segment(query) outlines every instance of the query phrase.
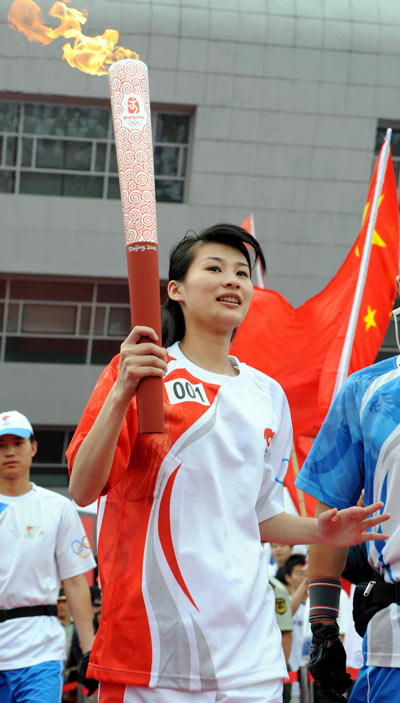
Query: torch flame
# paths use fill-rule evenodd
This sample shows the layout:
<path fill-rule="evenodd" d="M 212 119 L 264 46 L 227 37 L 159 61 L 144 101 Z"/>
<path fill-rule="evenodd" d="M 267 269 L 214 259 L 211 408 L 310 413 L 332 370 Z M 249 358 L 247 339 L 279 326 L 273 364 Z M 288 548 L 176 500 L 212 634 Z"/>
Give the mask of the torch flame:
<path fill-rule="evenodd" d="M 31 41 L 47 45 L 60 36 L 75 41 L 63 45 L 63 57 L 71 66 L 89 74 L 99 76 L 108 74 L 107 66 L 117 60 L 129 58 L 139 59 L 138 53 L 117 45 L 119 37 L 119 31 L 112 29 L 106 29 L 102 35 L 92 37 L 84 35 L 81 30 L 81 26 L 87 22 L 87 10 L 80 11 L 66 6 L 66 2 L 56 1 L 49 10 L 49 15 L 60 20 L 59 26 L 53 29 L 45 24 L 41 9 L 34 0 L 14 0 L 8 13 L 8 22 L 10 27 L 21 32 Z"/>

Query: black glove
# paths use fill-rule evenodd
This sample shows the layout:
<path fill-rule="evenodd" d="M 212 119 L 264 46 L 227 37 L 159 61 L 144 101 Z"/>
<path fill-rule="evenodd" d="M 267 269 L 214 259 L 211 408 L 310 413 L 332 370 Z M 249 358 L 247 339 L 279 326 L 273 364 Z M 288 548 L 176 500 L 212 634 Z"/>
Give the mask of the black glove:
<path fill-rule="evenodd" d="M 335 698 L 333 695 L 342 694 L 353 684 L 350 675 L 346 673 L 346 654 L 339 637 L 339 627 L 335 621 L 330 625 L 325 625 L 321 623 L 315 623 L 311 625 L 313 635 L 310 650 L 309 669 L 313 677 L 319 684 L 323 692 L 332 696 L 332 700 L 345 700 L 340 696 Z"/>
<path fill-rule="evenodd" d="M 348 699 L 341 695 L 331 690 L 330 692 L 323 691 L 318 683 L 314 682 L 314 703 L 348 703 Z"/>
<path fill-rule="evenodd" d="M 78 675 L 78 682 L 85 687 L 88 691 L 89 696 L 95 692 L 98 687 L 98 681 L 87 677 L 87 670 L 89 662 L 90 655 L 90 651 L 83 654 L 80 664 Z"/>

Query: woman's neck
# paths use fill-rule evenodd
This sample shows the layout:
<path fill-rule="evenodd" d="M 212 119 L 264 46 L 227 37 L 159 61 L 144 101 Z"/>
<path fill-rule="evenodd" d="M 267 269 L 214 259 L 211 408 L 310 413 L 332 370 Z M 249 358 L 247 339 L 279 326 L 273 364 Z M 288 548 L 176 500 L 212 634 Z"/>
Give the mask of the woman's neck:
<path fill-rule="evenodd" d="M 216 337 L 215 334 L 209 334 L 202 332 L 195 333 L 193 330 L 190 334 L 186 333 L 183 339 L 180 343 L 180 348 L 183 354 L 191 361 L 202 368 L 210 372 L 232 376 L 236 375 L 237 373 L 231 364 L 229 359 L 230 337 L 225 335 Z"/>

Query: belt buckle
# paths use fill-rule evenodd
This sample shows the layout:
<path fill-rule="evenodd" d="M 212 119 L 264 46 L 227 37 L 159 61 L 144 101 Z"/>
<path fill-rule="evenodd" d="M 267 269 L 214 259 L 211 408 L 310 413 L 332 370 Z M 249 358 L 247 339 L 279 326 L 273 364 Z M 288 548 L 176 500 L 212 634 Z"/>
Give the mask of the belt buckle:
<path fill-rule="evenodd" d="M 368 597 L 373 588 L 376 584 L 376 581 L 372 580 L 367 584 L 367 585 L 363 593 L 364 598 L 365 597 Z"/>
<path fill-rule="evenodd" d="M 5 622 L 6 622 L 7 618 L 7 611 L 4 609 L 0 609 L 0 623 Z"/>

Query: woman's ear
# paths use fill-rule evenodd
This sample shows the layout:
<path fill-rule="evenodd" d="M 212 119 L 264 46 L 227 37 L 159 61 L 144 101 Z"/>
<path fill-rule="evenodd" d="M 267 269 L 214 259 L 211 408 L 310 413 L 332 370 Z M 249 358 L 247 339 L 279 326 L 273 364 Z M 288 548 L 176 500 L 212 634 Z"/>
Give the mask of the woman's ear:
<path fill-rule="evenodd" d="M 182 300 L 181 289 L 181 285 L 178 281 L 170 280 L 167 286 L 167 291 L 169 298 L 173 300 L 178 302 Z"/>

